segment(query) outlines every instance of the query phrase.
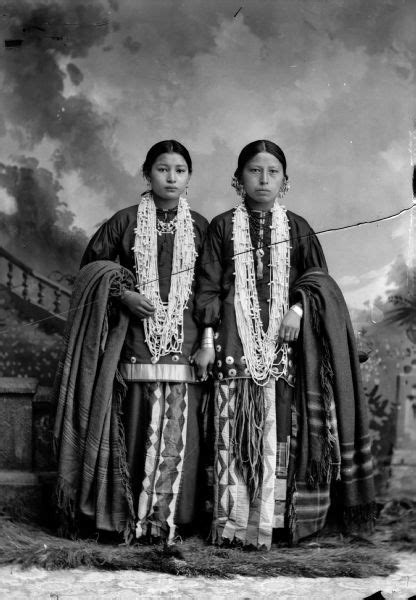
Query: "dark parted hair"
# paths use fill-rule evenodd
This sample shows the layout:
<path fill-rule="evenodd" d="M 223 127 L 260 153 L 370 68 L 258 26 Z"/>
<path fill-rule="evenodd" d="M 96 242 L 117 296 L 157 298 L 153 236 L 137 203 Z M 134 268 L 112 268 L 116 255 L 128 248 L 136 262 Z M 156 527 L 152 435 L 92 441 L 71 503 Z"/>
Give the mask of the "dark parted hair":
<path fill-rule="evenodd" d="M 149 178 L 153 164 L 161 154 L 168 153 L 175 153 L 181 155 L 187 163 L 189 173 L 192 173 L 192 161 L 189 153 L 185 146 L 184 146 L 179 142 L 175 140 L 164 140 L 157 143 L 150 148 L 146 156 L 146 158 L 142 166 L 142 173 L 145 178 Z"/>
<path fill-rule="evenodd" d="M 233 176 L 239 181 L 241 181 L 242 172 L 247 162 L 248 162 L 256 155 L 261 152 L 266 152 L 276 157 L 282 165 L 286 180 L 288 178 L 286 170 L 287 170 L 287 164 L 285 155 L 282 149 L 278 145 L 271 141 L 267 140 L 257 140 L 246 145 L 242 150 L 238 158 L 238 166 Z"/>

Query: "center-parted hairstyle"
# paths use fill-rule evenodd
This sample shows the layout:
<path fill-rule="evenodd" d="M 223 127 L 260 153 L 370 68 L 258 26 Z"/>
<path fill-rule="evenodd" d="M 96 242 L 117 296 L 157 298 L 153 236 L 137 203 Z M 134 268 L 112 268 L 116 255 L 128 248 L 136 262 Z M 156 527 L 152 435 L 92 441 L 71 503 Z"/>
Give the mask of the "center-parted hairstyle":
<path fill-rule="evenodd" d="M 243 170 L 247 162 L 248 162 L 256 155 L 261 152 L 266 152 L 276 157 L 282 165 L 286 180 L 288 178 L 286 170 L 287 170 L 287 164 L 285 155 L 282 149 L 278 145 L 271 141 L 267 140 L 257 140 L 246 145 L 242 150 L 238 158 L 238 165 L 234 175 L 234 176 L 240 183 Z"/>
<path fill-rule="evenodd" d="M 152 166 L 160 155 L 166 153 L 175 153 L 182 156 L 187 164 L 189 173 L 192 173 L 192 161 L 189 153 L 185 146 L 184 146 L 179 142 L 175 140 L 164 140 L 157 143 L 150 148 L 146 156 L 146 158 L 142 166 L 142 171 L 143 175 L 147 180 L 150 176 Z"/>

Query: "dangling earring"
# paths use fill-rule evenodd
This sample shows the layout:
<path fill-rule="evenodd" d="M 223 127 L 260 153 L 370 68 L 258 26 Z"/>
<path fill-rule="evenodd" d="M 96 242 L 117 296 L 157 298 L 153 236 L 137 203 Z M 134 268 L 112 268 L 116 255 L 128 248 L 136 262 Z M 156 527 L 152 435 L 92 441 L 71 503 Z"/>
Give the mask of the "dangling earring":
<path fill-rule="evenodd" d="M 231 182 L 232 187 L 236 190 L 237 194 L 244 200 L 246 196 L 246 192 L 242 183 L 238 180 L 236 176 L 233 176 Z"/>
<path fill-rule="evenodd" d="M 278 193 L 278 197 L 281 199 L 282 198 L 288 193 L 290 189 L 290 185 L 288 180 L 288 176 L 285 176 L 285 178 L 282 184 Z"/>
<path fill-rule="evenodd" d="M 147 191 L 148 192 L 152 191 L 151 190 L 151 182 L 149 178 L 145 178 L 146 185 Z"/>
<path fill-rule="evenodd" d="M 188 197 L 188 187 L 190 186 L 186 185 L 185 192 L 185 196 Z"/>

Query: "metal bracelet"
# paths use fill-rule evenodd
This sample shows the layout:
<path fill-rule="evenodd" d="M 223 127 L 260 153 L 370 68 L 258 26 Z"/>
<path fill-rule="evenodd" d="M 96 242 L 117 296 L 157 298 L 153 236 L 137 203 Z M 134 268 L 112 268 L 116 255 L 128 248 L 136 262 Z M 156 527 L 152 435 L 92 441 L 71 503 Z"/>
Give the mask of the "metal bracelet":
<path fill-rule="evenodd" d="M 303 309 L 298 305 L 296 304 L 290 307 L 290 309 L 294 312 L 301 318 L 303 317 Z"/>

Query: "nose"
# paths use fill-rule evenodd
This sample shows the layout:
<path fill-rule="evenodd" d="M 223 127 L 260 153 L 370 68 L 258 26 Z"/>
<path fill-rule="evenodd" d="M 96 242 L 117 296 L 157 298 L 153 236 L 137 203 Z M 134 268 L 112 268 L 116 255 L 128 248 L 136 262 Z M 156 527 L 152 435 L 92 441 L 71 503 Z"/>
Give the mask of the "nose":
<path fill-rule="evenodd" d="M 260 183 L 263 184 L 267 184 L 268 182 L 268 174 L 267 170 L 262 170 L 260 176 Z"/>
<path fill-rule="evenodd" d="M 168 182 L 174 183 L 176 180 L 176 173 L 175 169 L 172 169 L 168 171 Z"/>

